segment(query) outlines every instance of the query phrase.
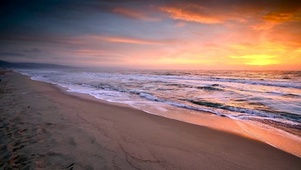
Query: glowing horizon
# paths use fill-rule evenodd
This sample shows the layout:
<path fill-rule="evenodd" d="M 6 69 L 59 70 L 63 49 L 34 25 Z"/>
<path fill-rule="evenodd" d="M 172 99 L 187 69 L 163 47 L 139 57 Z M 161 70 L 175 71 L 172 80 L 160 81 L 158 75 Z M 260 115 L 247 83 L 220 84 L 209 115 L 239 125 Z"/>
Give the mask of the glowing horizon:
<path fill-rule="evenodd" d="M 150 2 L 128 1 L 105 2 L 92 0 L 76 1 L 62 3 L 49 1 L 43 2 L 36 1 L 34 5 L 27 4 L 24 8 L 15 4 L 2 7 L 5 14 L 1 19 L 0 36 L 0 59 L 10 61 L 43 62 L 82 66 L 104 67 L 105 66 L 114 67 L 168 69 L 202 69 L 223 70 L 227 69 L 248 70 L 301 70 L 301 9 L 300 4 L 288 1 L 284 2 L 279 0 L 271 1 L 205 1 L 198 2 L 194 0 L 184 1 L 154 1 Z M 10 12 L 12 9 L 19 10 L 18 14 Z"/>

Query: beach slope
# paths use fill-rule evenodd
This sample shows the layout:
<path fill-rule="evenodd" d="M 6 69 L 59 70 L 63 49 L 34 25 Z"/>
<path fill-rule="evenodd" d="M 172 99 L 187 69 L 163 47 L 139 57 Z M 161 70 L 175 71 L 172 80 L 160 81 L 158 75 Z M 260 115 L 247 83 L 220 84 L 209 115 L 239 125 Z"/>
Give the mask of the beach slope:
<path fill-rule="evenodd" d="M 0 76 L 0 150 L 0 169 L 18 168 L 51 169 L 181 169 L 288 169 L 301 169 L 301 159 L 266 144 L 232 134 L 153 115 L 127 107 L 114 105 L 89 99 L 89 97 L 78 97 L 66 94 L 60 89 L 50 84 L 34 81 L 15 72 L 1 71 Z"/>

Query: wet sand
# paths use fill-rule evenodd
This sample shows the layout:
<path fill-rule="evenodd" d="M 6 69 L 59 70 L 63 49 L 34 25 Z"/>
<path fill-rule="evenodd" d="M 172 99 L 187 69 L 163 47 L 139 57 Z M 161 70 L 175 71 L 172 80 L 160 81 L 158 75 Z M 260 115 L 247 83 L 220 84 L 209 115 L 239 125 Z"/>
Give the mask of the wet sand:
<path fill-rule="evenodd" d="M 83 97 L 77 97 L 63 93 L 61 89 L 49 84 L 30 80 L 29 78 L 16 73 L 0 71 L 0 115 L 1 119 L 0 126 L 0 169 L 16 168 L 49 169 L 301 169 L 301 159 L 285 152 L 263 143 L 236 135 L 149 114 L 142 111 L 123 106 L 119 106 L 93 100 Z"/>

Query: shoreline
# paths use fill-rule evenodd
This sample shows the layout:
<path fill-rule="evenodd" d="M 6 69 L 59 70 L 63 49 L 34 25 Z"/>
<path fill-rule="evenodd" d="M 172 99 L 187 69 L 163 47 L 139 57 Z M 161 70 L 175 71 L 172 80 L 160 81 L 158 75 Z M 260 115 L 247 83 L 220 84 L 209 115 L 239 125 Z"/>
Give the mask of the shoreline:
<path fill-rule="evenodd" d="M 67 87 L 63 87 L 59 85 L 32 79 L 29 76 L 21 74 L 21 75 L 26 77 L 33 81 L 36 81 L 48 84 L 53 86 L 62 93 L 75 97 L 79 99 L 83 99 L 89 101 L 110 105 L 119 107 L 119 106 L 128 108 L 144 112 L 145 114 L 149 114 L 165 118 L 195 125 L 209 128 L 224 132 L 229 133 L 265 143 L 276 148 L 284 151 L 294 155 L 301 158 L 301 146 L 301 138 L 300 133 L 296 130 L 292 132 L 296 133 L 289 133 L 292 131 L 276 127 L 260 122 L 249 120 L 235 120 L 228 117 L 222 117 L 208 112 L 192 111 L 188 111 L 183 108 L 178 108 L 179 111 L 176 114 L 174 111 L 168 112 L 164 115 L 140 109 L 125 103 L 112 102 L 100 99 L 94 96 L 89 94 L 70 91 Z"/>
<path fill-rule="evenodd" d="M 273 167 L 277 169 L 297 169 L 301 167 L 300 158 L 294 156 L 266 144 L 229 133 L 215 130 L 203 126 L 195 125 L 150 114 L 135 109 L 97 101 L 93 102 L 89 99 L 85 99 L 68 94 L 52 84 L 36 81 L 17 73 L 9 73 L 12 79 L 9 87 L 11 93 L 4 93 L 5 102 L 1 108 L 9 119 L 8 112 L 16 113 L 22 112 L 21 117 L 25 115 L 24 119 L 17 117 L 13 119 L 22 119 L 23 125 L 28 129 L 33 124 L 41 127 L 36 136 L 31 138 L 39 141 L 34 143 L 23 143 L 24 147 L 17 150 L 20 151 L 33 149 L 31 154 L 40 155 L 32 157 L 32 166 L 44 168 L 73 167 L 86 168 L 90 166 L 95 168 L 100 166 L 108 168 L 149 169 L 197 168 L 218 169 L 222 168 L 237 169 L 245 168 L 254 169 L 268 169 Z M 8 121 L 9 126 L 15 127 L 17 122 Z M 33 121 L 30 123 L 24 125 L 25 121 Z M 31 120 L 25 120 L 27 116 Z M 17 106 L 15 102 L 19 102 Z"/>

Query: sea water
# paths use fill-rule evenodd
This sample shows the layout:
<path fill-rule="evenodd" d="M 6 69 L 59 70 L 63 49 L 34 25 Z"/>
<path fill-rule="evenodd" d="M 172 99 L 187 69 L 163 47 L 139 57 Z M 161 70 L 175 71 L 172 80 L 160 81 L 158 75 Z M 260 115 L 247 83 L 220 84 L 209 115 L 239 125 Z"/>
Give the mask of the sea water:
<path fill-rule="evenodd" d="M 301 71 L 182 71 L 178 70 L 170 71 L 144 71 L 140 70 L 132 71 L 105 71 L 86 69 L 55 69 L 51 70 L 35 69 L 18 69 L 20 73 L 30 76 L 33 80 L 37 80 L 59 85 L 68 88 L 68 91 L 82 93 L 91 95 L 99 99 L 111 102 L 123 103 L 150 113 L 163 116 L 167 111 L 171 113 L 179 109 L 200 114 L 208 113 L 232 119 L 244 120 L 248 120 L 273 126 L 286 129 L 301 130 Z"/>

